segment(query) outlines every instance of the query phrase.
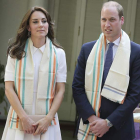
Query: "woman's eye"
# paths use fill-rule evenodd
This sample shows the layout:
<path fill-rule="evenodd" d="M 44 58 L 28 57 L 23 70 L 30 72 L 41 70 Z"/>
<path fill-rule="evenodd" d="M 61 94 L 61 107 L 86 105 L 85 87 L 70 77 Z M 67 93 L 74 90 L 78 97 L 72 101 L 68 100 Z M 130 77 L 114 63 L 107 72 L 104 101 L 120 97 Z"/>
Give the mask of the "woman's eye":
<path fill-rule="evenodd" d="M 41 22 L 45 23 L 48 21 L 45 20 Z"/>
<path fill-rule="evenodd" d="M 33 23 L 38 23 L 38 21 L 33 21 Z"/>

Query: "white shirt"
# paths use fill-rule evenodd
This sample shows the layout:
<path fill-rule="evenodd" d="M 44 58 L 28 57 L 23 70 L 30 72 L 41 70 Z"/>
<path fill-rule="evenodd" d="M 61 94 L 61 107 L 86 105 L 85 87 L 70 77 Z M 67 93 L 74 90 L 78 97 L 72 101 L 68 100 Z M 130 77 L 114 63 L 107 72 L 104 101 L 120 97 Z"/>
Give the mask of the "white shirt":
<path fill-rule="evenodd" d="M 120 42 L 120 37 L 113 42 L 111 43 L 114 43 L 113 48 L 113 58 L 114 58 L 118 48 L 118 46 Z M 110 41 L 107 40 L 107 46 L 105 54 L 105 59 L 106 57 L 106 56 L 109 46 Z"/>

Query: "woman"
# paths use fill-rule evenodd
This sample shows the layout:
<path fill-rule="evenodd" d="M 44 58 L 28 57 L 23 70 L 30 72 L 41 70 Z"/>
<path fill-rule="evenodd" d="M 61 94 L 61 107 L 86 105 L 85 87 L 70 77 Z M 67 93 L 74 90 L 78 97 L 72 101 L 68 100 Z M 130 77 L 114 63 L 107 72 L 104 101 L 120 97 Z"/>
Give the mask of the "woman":
<path fill-rule="evenodd" d="M 61 136 L 58 119 L 57 113 L 56 113 L 62 101 L 65 89 L 66 75 L 66 66 L 65 53 L 58 45 L 54 43 L 54 34 L 52 21 L 50 16 L 46 10 L 40 7 L 33 7 L 28 11 L 24 17 L 18 30 L 15 42 L 9 46 L 8 51 L 8 59 L 6 67 L 5 78 L 5 92 L 8 99 L 11 105 L 2 139 L 3 140 L 16 140 L 14 139 L 23 140 L 61 140 Z"/>

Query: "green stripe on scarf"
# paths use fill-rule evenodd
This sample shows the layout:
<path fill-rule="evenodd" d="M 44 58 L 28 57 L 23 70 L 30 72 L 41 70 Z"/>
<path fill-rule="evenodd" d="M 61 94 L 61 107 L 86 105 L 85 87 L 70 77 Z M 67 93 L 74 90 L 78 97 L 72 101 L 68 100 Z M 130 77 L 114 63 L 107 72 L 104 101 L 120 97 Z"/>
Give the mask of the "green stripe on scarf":
<path fill-rule="evenodd" d="M 89 130 L 89 124 L 87 124 L 87 127 L 85 132 L 86 132 L 85 134 L 84 132 L 84 135 L 82 139 L 83 140 L 85 139 L 87 133 L 88 128 Z"/>
<path fill-rule="evenodd" d="M 95 61 L 96 62 L 98 58 L 97 56 L 98 52 L 99 48 L 100 50 L 99 42 L 101 38 L 100 37 L 97 45 L 98 46 L 96 50 Z M 94 75 L 96 70 L 95 69 L 96 65 L 94 65 L 93 67 L 93 71 Z M 97 104 L 98 101 L 96 100 L 96 104 L 95 111 L 95 113 L 97 109 L 98 110 L 97 106 L 98 102 Z M 97 87 L 94 86 L 92 89 L 93 93 L 94 92 L 93 89 Z M 95 78 L 93 76 L 94 82 L 95 82 Z M 97 99 L 98 99 L 98 93 L 97 95 Z M 98 83 L 98 87 L 99 89 L 99 85 Z M 93 104 L 93 100 L 91 103 Z M 93 84 L 95 85 L 95 83 Z M 93 94 L 92 93 L 92 95 L 93 95 Z M 96 113 L 96 115 L 97 115 L 97 114 Z"/>
<path fill-rule="evenodd" d="M 52 58 L 52 54 L 51 56 L 52 52 L 52 43 L 51 40 L 49 46 L 50 44 L 50 54 L 49 67 L 49 73 L 48 82 L 47 93 L 47 97 L 49 97 L 49 92 L 50 94 L 49 90 L 50 92 L 50 88 L 51 74 L 51 70 Z M 49 103 L 46 99 L 46 114 L 48 114 L 49 109 L 48 106 L 49 108 Z"/>
<path fill-rule="evenodd" d="M 15 71 L 15 82 L 14 80 L 15 84 L 15 91 L 17 95 L 17 87 L 16 83 L 17 85 L 16 80 L 17 70 L 17 66 L 18 60 L 16 58 L 16 62 Z"/>
<path fill-rule="evenodd" d="M 22 93 L 22 106 L 24 109 L 24 102 L 25 96 L 24 98 L 25 94 L 25 77 L 26 63 L 26 57 L 28 56 L 25 56 L 24 60 L 23 73 L 23 80 Z M 25 51 L 27 55 L 27 51 L 29 39 L 26 41 L 25 50 Z"/>
<path fill-rule="evenodd" d="M 11 119 L 14 118 L 15 112 L 13 109 L 13 114 L 12 118 L 9 119 Z M 11 129 L 13 125 L 13 121 L 11 121 L 11 127 L 10 127 Z"/>
<path fill-rule="evenodd" d="M 58 60 L 56 50 L 54 48 L 54 50 L 56 57 L 56 72 L 58 68 Z M 54 84 L 53 85 L 53 90 L 56 82 L 56 76 L 55 74 Z"/>
<path fill-rule="evenodd" d="M 102 82 L 102 78 L 103 68 L 105 67 L 100 67 L 100 73 L 99 80 L 98 91 L 99 93 L 101 86 Z M 101 65 L 104 65 L 104 57 L 105 47 L 103 42 L 103 46 L 101 52 L 101 63 L 100 61 Z M 100 96 L 99 98 L 100 94 L 101 93 L 97 94 L 97 99 L 100 98 Z M 96 107 L 98 103 L 98 102 L 96 99 Z M 98 111 L 98 108 L 97 109 Z"/>

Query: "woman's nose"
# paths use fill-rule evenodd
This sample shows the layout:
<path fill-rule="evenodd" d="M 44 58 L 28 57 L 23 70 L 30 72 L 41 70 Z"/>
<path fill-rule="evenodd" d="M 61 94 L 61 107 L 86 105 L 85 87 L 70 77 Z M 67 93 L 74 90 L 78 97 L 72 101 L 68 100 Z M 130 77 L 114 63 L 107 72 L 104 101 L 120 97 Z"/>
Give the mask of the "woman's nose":
<path fill-rule="evenodd" d="M 43 26 L 43 24 L 41 20 L 39 23 L 39 26 Z"/>

